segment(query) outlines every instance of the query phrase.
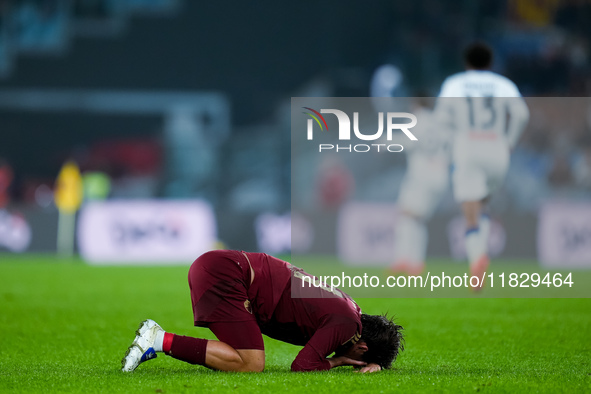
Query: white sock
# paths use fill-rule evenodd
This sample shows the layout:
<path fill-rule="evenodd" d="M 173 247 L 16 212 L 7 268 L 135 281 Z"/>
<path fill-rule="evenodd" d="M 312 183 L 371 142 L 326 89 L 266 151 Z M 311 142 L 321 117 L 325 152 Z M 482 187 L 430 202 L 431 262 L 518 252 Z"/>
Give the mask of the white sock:
<path fill-rule="evenodd" d="M 161 330 L 157 332 L 153 348 L 157 352 L 163 352 L 163 343 L 165 331 Z"/>
<path fill-rule="evenodd" d="M 427 246 L 428 242 L 428 233 L 426 224 L 422 221 L 416 220 L 417 224 L 415 237 L 416 241 L 416 246 L 414 250 L 415 253 L 414 256 L 416 262 L 421 264 L 425 262 Z"/>
<path fill-rule="evenodd" d="M 489 217 L 485 215 L 482 215 L 479 221 L 479 225 L 481 241 L 479 241 L 483 244 L 481 246 L 482 254 L 488 254 L 488 243 L 490 232 L 491 225 Z"/>
<path fill-rule="evenodd" d="M 468 260 L 471 264 L 477 261 L 481 257 L 482 253 L 482 245 L 481 234 L 479 229 L 473 229 L 466 232 L 465 239 L 465 243 L 466 253 Z"/>
<path fill-rule="evenodd" d="M 426 225 L 421 221 L 415 218 L 403 214 L 399 217 L 396 229 L 396 240 L 395 261 L 403 261 L 409 263 L 423 263 L 426 255 L 427 239 L 428 235 Z"/>

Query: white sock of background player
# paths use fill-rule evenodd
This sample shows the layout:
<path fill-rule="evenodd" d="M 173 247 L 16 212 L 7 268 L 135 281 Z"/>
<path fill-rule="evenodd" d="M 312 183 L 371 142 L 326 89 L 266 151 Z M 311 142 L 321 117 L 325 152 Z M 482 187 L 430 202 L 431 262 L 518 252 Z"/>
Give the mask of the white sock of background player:
<path fill-rule="evenodd" d="M 487 215 L 482 215 L 479 221 L 479 225 L 475 228 L 467 229 L 465 239 L 466 252 L 468 259 L 471 264 L 475 263 L 483 256 L 488 254 L 488 240 L 490 232 L 490 220 Z"/>
<path fill-rule="evenodd" d="M 426 226 L 424 222 L 412 216 L 405 214 L 400 214 L 396 228 L 396 240 L 395 263 L 402 262 L 417 265 L 423 264 L 425 260 L 427 243 L 428 239 L 428 234 Z"/>
<path fill-rule="evenodd" d="M 480 218 L 479 222 L 481 249 L 483 255 L 488 255 L 488 240 L 489 242 L 491 224 L 489 216 L 483 214 Z"/>

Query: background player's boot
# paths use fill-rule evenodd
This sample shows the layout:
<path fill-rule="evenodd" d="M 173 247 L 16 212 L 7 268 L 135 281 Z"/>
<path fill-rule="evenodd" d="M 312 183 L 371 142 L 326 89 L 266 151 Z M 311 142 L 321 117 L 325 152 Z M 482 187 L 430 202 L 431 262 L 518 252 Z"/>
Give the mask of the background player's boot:
<path fill-rule="evenodd" d="M 149 319 L 142 322 L 136 332 L 136 336 L 133 342 L 126 352 L 125 356 L 122 360 L 122 372 L 132 372 L 143 362 L 157 357 L 154 347 L 154 342 L 159 331 L 164 331 L 154 320 Z"/>
<path fill-rule="evenodd" d="M 479 229 L 477 237 L 475 238 L 477 247 L 472 253 L 476 252 L 478 257 L 476 260 L 471 260 L 470 268 L 471 276 L 477 276 L 479 279 L 479 286 L 472 286 L 472 290 L 478 292 L 484 287 L 485 281 L 483 277 L 489 266 L 490 260 L 488 254 L 488 243 L 491 225 L 490 218 L 486 215 L 481 215 L 479 222 Z"/>
<path fill-rule="evenodd" d="M 389 273 L 395 276 L 404 275 L 406 275 L 407 269 L 407 262 L 404 260 L 400 261 L 397 261 L 392 264 L 388 269 Z"/>
<path fill-rule="evenodd" d="M 425 263 L 421 262 L 414 262 L 407 260 L 401 260 L 403 261 L 398 261 L 394 263 L 390 266 L 389 271 L 392 275 L 397 276 L 420 276 L 423 272 L 425 268 Z"/>
<path fill-rule="evenodd" d="M 475 276 L 479 278 L 478 286 L 472 286 L 471 289 L 476 292 L 481 291 L 485 283 L 486 278 L 484 275 L 487 270 L 489 266 L 489 257 L 485 254 L 480 257 L 477 261 L 470 265 L 470 272 L 471 276 Z"/>
<path fill-rule="evenodd" d="M 407 274 L 410 276 L 421 276 L 425 268 L 425 263 L 423 262 L 410 262 L 407 266 Z"/>

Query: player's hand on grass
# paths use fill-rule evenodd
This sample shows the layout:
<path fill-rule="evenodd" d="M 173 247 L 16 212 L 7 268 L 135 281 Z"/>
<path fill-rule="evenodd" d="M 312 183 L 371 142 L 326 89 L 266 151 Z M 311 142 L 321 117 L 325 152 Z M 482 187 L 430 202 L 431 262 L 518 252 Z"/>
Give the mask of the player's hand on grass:
<path fill-rule="evenodd" d="M 363 361 L 357 360 L 344 356 L 337 356 L 339 357 L 335 357 L 327 358 L 331 365 L 331 368 L 333 368 L 341 366 L 345 366 L 349 365 L 359 367 L 364 367 L 368 364 L 367 363 Z"/>
<path fill-rule="evenodd" d="M 370 363 L 365 366 L 359 369 L 354 371 L 354 372 L 365 373 L 369 373 L 378 372 L 382 369 L 380 365 L 374 363 Z"/>

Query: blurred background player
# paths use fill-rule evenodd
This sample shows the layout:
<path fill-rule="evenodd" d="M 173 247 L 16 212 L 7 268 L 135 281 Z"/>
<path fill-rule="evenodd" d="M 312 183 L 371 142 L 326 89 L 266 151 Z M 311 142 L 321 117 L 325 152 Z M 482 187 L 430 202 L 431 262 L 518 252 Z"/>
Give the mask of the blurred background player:
<path fill-rule="evenodd" d="M 464 52 L 465 71 L 448 77 L 442 85 L 436 108 L 437 119 L 450 126 L 454 133 L 453 150 L 453 190 L 456 201 L 461 204 L 466 223 L 465 242 L 466 252 L 470 265 L 471 275 L 481 277 L 488 267 L 489 262 L 487 246 L 490 227 L 490 222 L 487 216 L 483 214 L 483 209 L 493 191 L 501 184 L 508 170 L 510 151 L 516 144 L 529 119 L 529 111 L 516 85 L 507 78 L 491 71 L 493 52 L 489 46 L 481 42 L 476 42 L 469 45 Z M 478 290 L 484 283 L 479 283 Z"/>
<path fill-rule="evenodd" d="M 431 218 L 448 187 L 449 179 L 450 154 L 449 150 L 450 134 L 446 129 L 438 128 L 433 119 L 432 106 L 427 97 L 416 97 L 414 101 L 414 105 L 411 111 L 417 118 L 417 125 L 412 129 L 417 139 L 416 143 L 406 145 L 404 150 L 407 154 L 407 168 L 401 187 L 397 203 L 399 214 L 395 231 L 395 258 L 390 270 L 397 274 L 420 275 L 424 269 L 428 238 L 427 221 Z"/>
<path fill-rule="evenodd" d="M 395 231 L 395 241 L 394 260 L 390 269 L 395 274 L 420 275 L 424 269 L 428 238 L 427 222 L 432 216 L 447 189 L 449 178 L 449 166 L 450 162 L 449 145 L 450 134 L 446 129 L 436 128 L 433 120 L 432 105 L 428 97 L 415 97 L 412 102 L 410 111 L 417 117 L 417 125 L 412 129 L 418 141 L 406 144 L 405 136 L 394 142 L 404 144 L 404 150 L 407 154 L 407 166 L 398 197 L 398 215 Z M 388 97 L 398 97 L 406 95 L 402 74 L 398 67 L 391 64 L 386 64 L 377 68 L 373 75 L 370 87 L 370 95 L 376 98 L 373 102 L 375 110 L 386 112 L 397 104 L 379 98 Z M 417 93 L 417 96 L 427 96 L 422 93 Z"/>

